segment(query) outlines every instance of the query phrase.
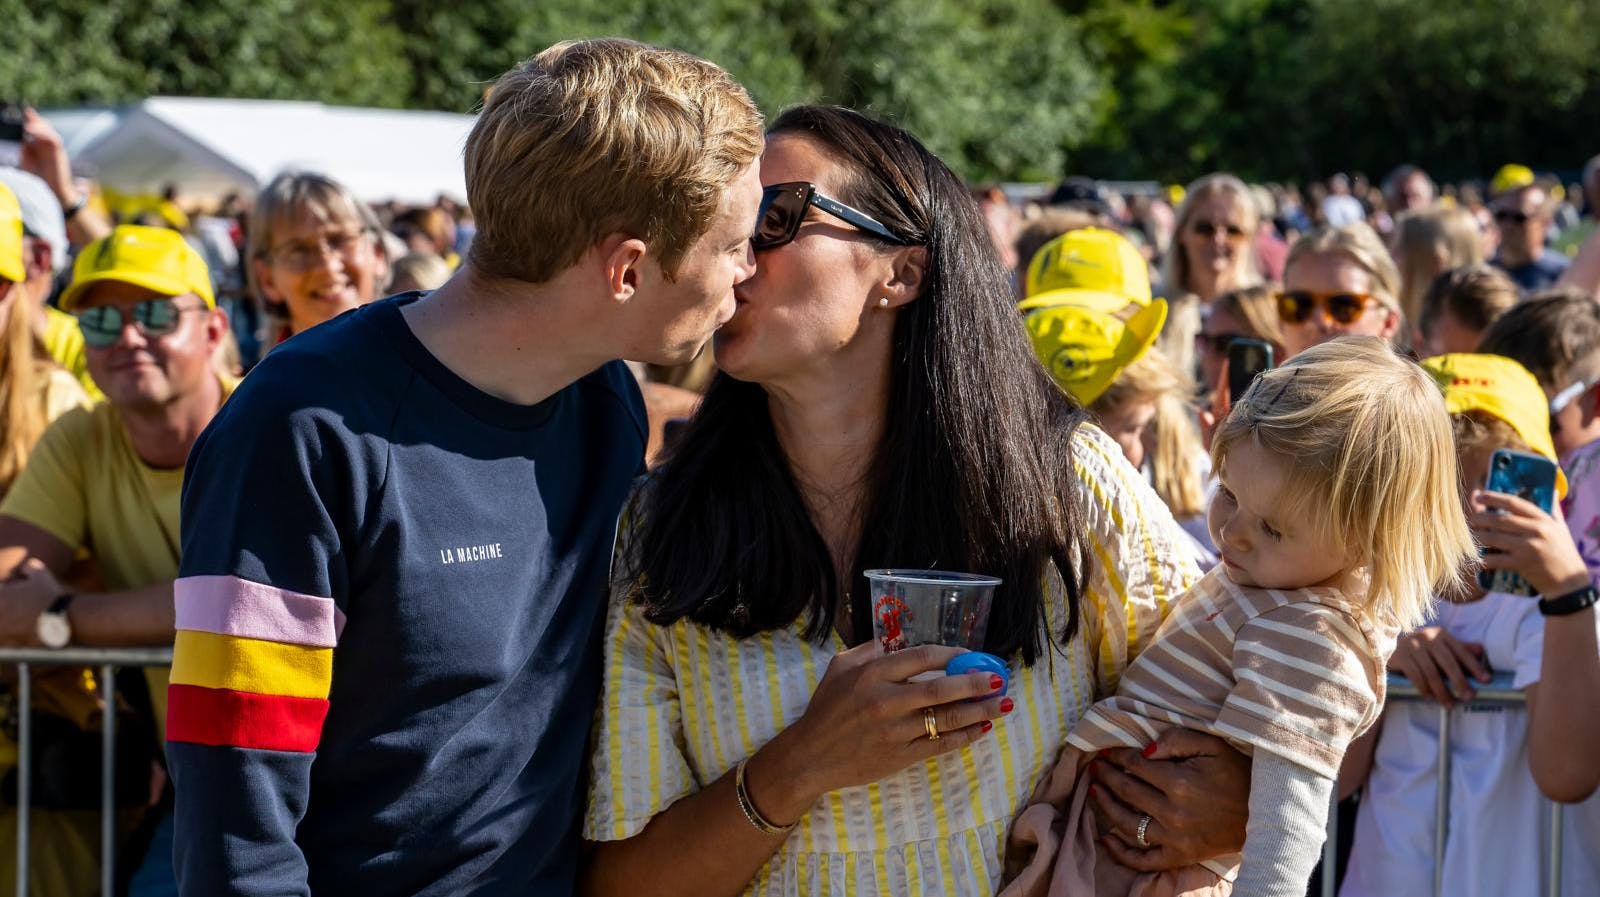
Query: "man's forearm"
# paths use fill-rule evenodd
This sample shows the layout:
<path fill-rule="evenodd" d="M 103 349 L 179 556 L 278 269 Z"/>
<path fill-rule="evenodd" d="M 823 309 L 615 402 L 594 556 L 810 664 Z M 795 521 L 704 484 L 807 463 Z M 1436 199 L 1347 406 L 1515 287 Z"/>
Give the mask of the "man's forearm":
<path fill-rule="evenodd" d="M 73 630 L 72 643 L 89 646 L 128 646 L 171 645 L 174 638 L 175 615 L 172 582 L 168 581 L 150 586 L 117 592 L 78 594 L 68 612 Z"/>

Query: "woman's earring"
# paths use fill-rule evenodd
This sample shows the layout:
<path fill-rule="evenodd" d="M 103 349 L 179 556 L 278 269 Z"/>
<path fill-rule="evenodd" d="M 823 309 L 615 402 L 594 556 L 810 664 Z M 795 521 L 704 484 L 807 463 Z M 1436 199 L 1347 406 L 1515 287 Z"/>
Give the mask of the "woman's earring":
<path fill-rule="evenodd" d="M 886 297 L 880 297 L 878 301 L 878 305 L 883 308 L 887 308 L 890 302 L 889 298 L 885 296 Z"/>

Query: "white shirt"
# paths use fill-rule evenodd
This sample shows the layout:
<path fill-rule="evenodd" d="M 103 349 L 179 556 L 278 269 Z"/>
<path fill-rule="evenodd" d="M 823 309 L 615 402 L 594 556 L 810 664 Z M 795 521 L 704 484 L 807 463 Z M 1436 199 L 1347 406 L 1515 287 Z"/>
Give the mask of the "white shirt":
<path fill-rule="evenodd" d="M 1527 711 L 1521 706 L 1472 704 L 1452 710 L 1451 789 L 1442 893 L 1456 897 L 1501 897 L 1544 893 L 1550 809 L 1531 777 L 1527 744 Z M 1360 804 L 1349 866 L 1339 897 L 1423 897 L 1432 893 L 1440 706 L 1431 701 L 1392 700 L 1386 710 L 1370 776 Z M 1492 593 L 1471 604 L 1439 604 L 1432 621 L 1460 640 L 1483 644 L 1492 670 L 1513 675 L 1513 688 L 1522 689 L 1539 681 L 1545 623 L 1532 598 Z M 1565 810 L 1563 897 L 1600 897 L 1600 796 Z"/>

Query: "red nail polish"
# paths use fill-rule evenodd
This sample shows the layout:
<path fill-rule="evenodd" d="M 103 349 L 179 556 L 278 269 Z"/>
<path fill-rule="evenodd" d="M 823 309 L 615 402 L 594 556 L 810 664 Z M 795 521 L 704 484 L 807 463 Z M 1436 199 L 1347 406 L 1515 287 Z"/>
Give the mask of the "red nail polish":
<path fill-rule="evenodd" d="M 1004 679 L 997 674 L 991 674 L 989 681 L 991 691 L 1000 689 L 1004 684 Z"/>
<path fill-rule="evenodd" d="M 1091 797 L 1098 797 L 1098 789 L 1095 785 L 1091 784 L 1088 789 Z"/>
<path fill-rule="evenodd" d="M 992 722 L 988 721 L 983 721 L 981 724 L 981 730 L 983 733 L 987 733 L 991 731 L 993 727 Z"/>
<path fill-rule="evenodd" d="M 1000 709 L 1003 714 L 1007 714 L 1013 711 L 1015 705 L 1013 700 L 1008 697 L 1001 699 L 1000 705 Z"/>
<path fill-rule="evenodd" d="M 1145 758 L 1149 758 L 1157 751 L 1157 744 L 1153 742 L 1146 746 L 1141 752 Z"/>
<path fill-rule="evenodd" d="M 1110 753 L 1110 749 L 1100 749 L 1096 755 L 1096 759 L 1100 759 L 1102 760 L 1108 758 Z"/>

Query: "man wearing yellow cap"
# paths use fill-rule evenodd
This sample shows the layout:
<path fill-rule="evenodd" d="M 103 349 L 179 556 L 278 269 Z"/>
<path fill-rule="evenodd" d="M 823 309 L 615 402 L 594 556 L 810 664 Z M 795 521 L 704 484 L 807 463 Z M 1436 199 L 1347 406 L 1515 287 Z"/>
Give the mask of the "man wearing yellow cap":
<path fill-rule="evenodd" d="M 1499 248 L 1491 263 L 1507 272 L 1526 294 L 1552 287 L 1571 262 L 1567 257 L 1546 245 L 1554 207 L 1545 188 L 1533 180 L 1531 171 L 1506 171 L 1520 166 L 1507 166 L 1496 176 L 1495 183 L 1504 188 L 1495 192 L 1491 207 L 1500 235 Z"/>

